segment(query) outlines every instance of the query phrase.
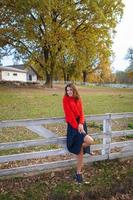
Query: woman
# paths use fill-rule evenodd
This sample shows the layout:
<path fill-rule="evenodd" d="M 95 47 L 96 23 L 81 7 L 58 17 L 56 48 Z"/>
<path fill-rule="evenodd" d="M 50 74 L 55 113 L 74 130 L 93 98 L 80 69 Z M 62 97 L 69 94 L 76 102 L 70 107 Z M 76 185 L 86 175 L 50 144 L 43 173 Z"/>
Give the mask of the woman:
<path fill-rule="evenodd" d="M 69 83 L 71 84 L 67 84 L 65 88 L 65 94 L 63 98 L 63 107 L 65 115 L 65 118 L 68 126 L 67 127 L 67 147 L 70 152 L 76 154 L 77 156 L 77 166 L 76 179 L 78 183 L 81 183 L 83 180 L 82 175 L 83 155 L 83 154 L 88 153 L 90 154 L 90 146 L 93 142 L 93 138 L 88 135 L 87 134 L 87 127 L 85 122 L 83 109 L 82 106 L 82 102 L 77 90 L 73 83 Z"/>

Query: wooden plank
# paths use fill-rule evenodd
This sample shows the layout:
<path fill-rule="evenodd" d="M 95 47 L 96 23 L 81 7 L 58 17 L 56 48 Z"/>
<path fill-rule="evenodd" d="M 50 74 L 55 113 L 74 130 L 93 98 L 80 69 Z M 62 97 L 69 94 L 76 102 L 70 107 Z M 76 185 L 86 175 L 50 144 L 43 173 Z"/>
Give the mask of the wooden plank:
<path fill-rule="evenodd" d="M 133 130 L 123 130 L 119 131 L 112 131 L 111 134 L 112 139 L 113 138 L 117 137 L 122 136 L 132 135 L 133 134 Z"/>
<path fill-rule="evenodd" d="M 59 137 L 57 138 L 45 139 L 32 140 L 22 141 L 14 142 L 4 143 L 0 143 L 0 150 L 4 150 L 18 148 L 24 148 L 34 146 L 39 146 L 44 145 L 55 144 L 60 145 L 66 148 L 66 137 Z M 94 144 L 96 145 L 91 145 L 92 150 L 99 150 L 103 148 L 103 144 Z"/>
<path fill-rule="evenodd" d="M 33 119 L 29 119 L 13 120 L 2 121 L 1 120 L 0 125 L 1 128 L 8 127 L 24 126 L 30 126 L 39 125 L 53 123 L 61 123 L 65 121 L 64 117 L 58 117 L 56 118 L 45 118 Z"/>
<path fill-rule="evenodd" d="M 0 170 L 0 176 L 6 176 L 19 174 L 24 173 L 34 172 L 41 171 L 49 171 L 55 169 L 60 169 L 58 168 L 64 169 L 64 167 L 68 167 L 69 168 L 74 165 L 76 165 L 77 161 L 74 159 L 68 159 L 70 160 L 66 160 L 51 162 L 47 162 L 42 164 L 38 164 L 27 166 L 20 167 L 8 169 L 4 169 Z M 107 157 L 105 154 L 104 156 L 100 155 L 98 156 L 89 156 L 84 158 L 84 161 L 86 164 L 89 163 L 96 161 L 103 160 L 107 159 Z"/>
<path fill-rule="evenodd" d="M 30 159 L 43 158 L 49 156 L 59 155 L 63 155 L 67 153 L 68 153 L 67 149 L 58 149 L 54 150 L 40 151 L 35 152 L 25 153 L 17 154 L 2 156 L 0 156 L 0 163 L 3 163 L 13 161 Z"/>
<path fill-rule="evenodd" d="M 54 117 L 52 118 L 47 118 L 31 119 L 27 119 L 15 120 L 11 120 L 1 121 L 0 123 L 0 127 L 2 128 L 7 127 L 24 126 L 32 126 L 45 124 L 54 123 L 60 123 L 65 122 L 65 118 L 63 117 Z M 109 119 L 109 115 L 111 115 L 111 119 L 115 119 L 126 118 L 133 117 L 133 112 L 130 112 L 126 113 L 111 113 L 92 115 L 87 115 L 85 116 L 86 120 L 93 121 L 104 120 Z"/>
<path fill-rule="evenodd" d="M 101 120 L 108 119 L 109 118 L 108 114 L 98 114 L 96 115 L 85 115 L 86 122 L 87 121 L 103 121 Z"/>
<path fill-rule="evenodd" d="M 15 142 L 1 143 L 0 144 L 0 150 L 3 150 L 15 148 L 22 148 L 34 146 L 39 146 L 44 145 L 55 144 L 63 146 L 66 146 L 66 137 L 59 137 L 57 138 L 44 139 L 32 140 L 19 141 Z"/>
<path fill-rule="evenodd" d="M 133 144 L 129 144 L 128 146 L 124 146 L 121 150 L 121 152 L 133 151 Z"/>
<path fill-rule="evenodd" d="M 93 151 L 100 150 L 108 148 L 108 144 L 95 144 L 90 146 L 92 152 Z"/>
<path fill-rule="evenodd" d="M 48 156 L 61 155 L 68 153 L 69 153 L 67 149 L 68 148 L 65 148 L 63 149 L 50 150 L 44 151 L 39 151 L 27 153 L 14 154 L 10 155 L 0 156 L 0 163 L 8 162 L 12 161 L 21 160 L 32 159 L 39 158 L 43 158 Z M 99 144 L 95 144 L 97 145 L 91 145 L 91 151 L 98 150 L 100 150 L 104 148 L 107 148 L 107 145 Z"/>
<path fill-rule="evenodd" d="M 133 140 L 129 140 L 129 141 L 115 142 L 110 144 L 111 150 L 112 148 L 116 148 L 123 147 L 132 146 L 132 150 L 133 148 Z"/>
<path fill-rule="evenodd" d="M 123 113 L 111 113 L 111 119 L 115 119 L 128 118 L 132 118 L 133 116 L 133 112 L 127 112 Z"/>
<path fill-rule="evenodd" d="M 89 163 L 99 161 L 108 159 L 108 155 L 99 155 L 93 156 L 86 154 L 84 157 L 84 163 L 87 163 L 85 164 Z"/>
<path fill-rule="evenodd" d="M 110 160 L 120 158 L 126 157 L 133 156 L 133 149 L 132 151 L 118 152 L 109 154 L 109 158 Z"/>
<path fill-rule="evenodd" d="M 33 126 L 45 124 L 54 123 L 61 123 L 65 122 L 65 118 L 63 117 L 54 117 L 52 118 L 46 118 L 30 119 L 26 119 L 14 120 L 10 120 L 2 121 L 0 122 L 0 126 L 1 128 L 8 127 L 23 126 Z M 102 120 L 108 118 L 108 115 L 106 114 L 100 114 L 96 115 L 90 115 L 85 116 L 87 120 L 95 120 L 93 121 Z"/>
<path fill-rule="evenodd" d="M 36 170 L 36 172 L 39 171 L 47 171 L 59 168 L 63 168 L 69 166 L 69 167 L 75 164 L 76 164 L 76 160 L 75 159 L 71 159 L 71 160 L 60 161 L 50 162 L 51 163 L 47 162 L 42 164 L 37 164 L 28 166 L 16 167 L 17 168 L 4 169 L 0 170 L 0 176 L 6 176 L 18 174 L 23 173 L 35 172 Z"/>

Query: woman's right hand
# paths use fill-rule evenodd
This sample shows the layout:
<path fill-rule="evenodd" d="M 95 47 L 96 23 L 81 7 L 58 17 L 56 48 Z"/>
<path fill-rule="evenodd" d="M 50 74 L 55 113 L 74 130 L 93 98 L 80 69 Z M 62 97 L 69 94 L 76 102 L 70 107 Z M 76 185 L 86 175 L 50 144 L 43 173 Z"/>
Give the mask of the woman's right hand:
<path fill-rule="evenodd" d="M 78 131 L 81 133 L 85 133 L 85 131 L 83 125 L 84 124 L 79 124 L 78 127 Z"/>

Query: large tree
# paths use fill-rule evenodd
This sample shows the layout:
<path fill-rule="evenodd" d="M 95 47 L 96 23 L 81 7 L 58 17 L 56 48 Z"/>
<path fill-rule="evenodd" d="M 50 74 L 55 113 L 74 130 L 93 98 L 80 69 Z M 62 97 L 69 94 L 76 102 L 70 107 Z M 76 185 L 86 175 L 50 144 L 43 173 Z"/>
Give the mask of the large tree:
<path fill-rule="evenodd" d="M 115 27 L 122 15 L 123 11 L 123 7 L 122 0 L 50 0 L 29 0 L 25 1 L 21 0 L 7 0 L 0 3 L 1 8 L 0 10 L 1 20 L 0 18 L 1 26 L 1 34 L 0 43 L 4 54 L 2 55 L 13 53 L 17 57 L 22 56 L 20 57 L 26 61 L 31 60 L 35 67 L 37 64 L 37 70 L 45 73 L 46 81 L 47 86 L 52 87 L 52 84 L 54 72 L 60 69 L 59 61 L 67 57 L 73 58 L 70 60 L 66 60 L 65 66 L 70 68 L 76 66 L 76 70 L 79 74 L 83 71 L 87 72 L 92 69 L 96 69 L 99 65 L 92 65 L 92 63 L 100 63 L 100 57 L 104 55 L 107 60 L 111 52 L 112 36 Z M 69 70 L 70 74 L 73 70 Z"/>

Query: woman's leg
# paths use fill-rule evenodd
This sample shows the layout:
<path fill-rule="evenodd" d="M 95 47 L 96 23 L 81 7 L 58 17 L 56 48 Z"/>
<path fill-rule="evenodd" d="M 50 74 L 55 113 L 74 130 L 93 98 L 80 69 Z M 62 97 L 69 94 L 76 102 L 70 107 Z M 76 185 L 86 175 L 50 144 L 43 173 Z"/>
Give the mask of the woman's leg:
<path fill-rule="evenodd" d="M 83 161 L 83 147 L 81 147 L 81 151 L 80 152 L 77 156 L 77 174 L 81 174 L 82 173 Z"/>
<path fill-rule="evenodd" d="M 92 137 L 88 135 L 87 134 L 84 138 L 84 141 L 82 145 L 84 148 L 89 146 L 94 143 L 94 141 Z M 88 132 L 87 129 L 87 125 L 85 120 L 84 125 L 84 129 L 86 133 Z"/>
<path fill-rule="evenodd" d="M 81 148 L 80 152 L 77 156 L 77 169 L 76 178 L 77 182 L 82 183 L 83 181 L 82 175 L 83 161 L 83 148 L 91 145 L 91 143 L 92 145 L 94 141 L 93 138 L 87 135 L 84 137 L 84 141 Z"/>
<path fill-rule="evenodd" d="M 93 138 L 88 135 L 87 134 L 84 138 L 84 141 L 82 145 L 80 153 L 77 155 L 77 172 L 78 174 L 82 172 L 83 162 L 83 148 L 91 145 L 91 143 L 92 145 L 94 141 Z"/>
<path fill-rule="evenodd" d="M 86 147 L 92 145 L 94 142 L 93 138 L 91 136 L 87 135 L 84 137 L 84 143 L 83 141 L 82 147 Z"/>

